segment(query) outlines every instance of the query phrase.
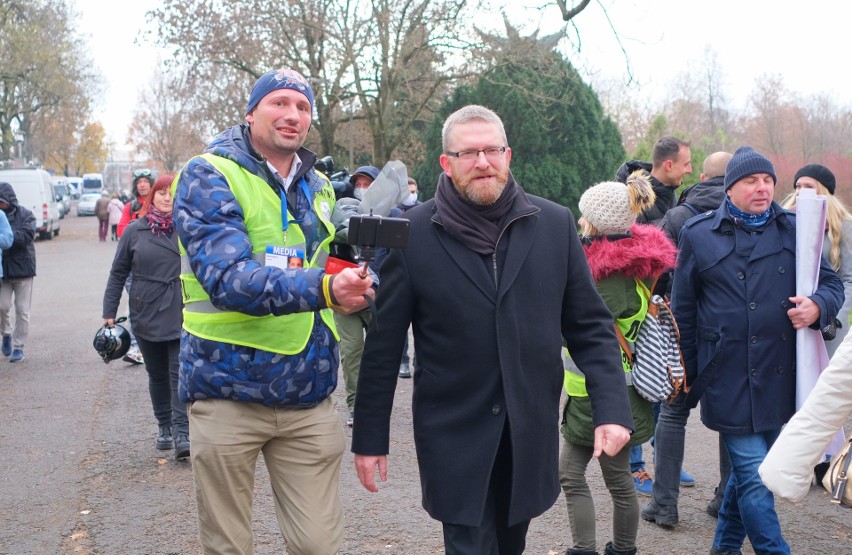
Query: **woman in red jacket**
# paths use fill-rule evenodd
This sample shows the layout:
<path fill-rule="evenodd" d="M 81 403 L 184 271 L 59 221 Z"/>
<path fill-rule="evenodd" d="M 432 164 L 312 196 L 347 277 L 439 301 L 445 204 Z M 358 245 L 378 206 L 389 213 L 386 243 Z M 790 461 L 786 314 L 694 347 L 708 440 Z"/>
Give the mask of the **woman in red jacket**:
<path fill-rule="evenodd" d="M 139 213 L 143 204 L 150 194 L 153 183 L 153 177 L 150 169 L 141 169 L 135 171 L 132 187 L 132 192 L 135 198 L 132 202 L 126 203 L 120 220 L 117 227 L 117 235 L 120 238 L 129 222 L 138 219 L 140 215 Z"/>

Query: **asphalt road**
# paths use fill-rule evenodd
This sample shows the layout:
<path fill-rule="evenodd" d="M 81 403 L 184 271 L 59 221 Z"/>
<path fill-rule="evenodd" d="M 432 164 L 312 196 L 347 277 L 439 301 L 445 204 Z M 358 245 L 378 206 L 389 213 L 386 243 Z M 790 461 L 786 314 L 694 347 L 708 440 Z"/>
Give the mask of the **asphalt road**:
<path fill-rule="evenodd" d="M 151 411 L 144 368 L 119 361 L 104 365 L 90 344 L 100 322 L 102 296 L 116 243 L 97 241 L 97 221 L 92 217 L 76 217 L 73 212 L 62 221 L 60 237 L 36 244 L 38 262 L 26 359 L 13 365 L 0 356 L 0 448 L 3 454 L 0 478 L 0 554 L 199 554 L 191 464 L 165 457 L 153 447 L 157 427 Z M 440 525 L 422 511 L 411 429 L 411 380 L 400 380 L 393 420 L 389 478 L 377 494 L 368 494 L 356 481 L 349 452 L 344 457 L 340 480 L 346 520 L 343 554 L 435 554 L 443 551 Z M 703 554 L 709 551 L 716 522 L 703 511 L 718 478 L 716 436 L 702 427 L 696 413 L 688 425 L 686 469 L 698 478 L 697 486 L 681 491 L 680 526 L 672 532 L 641 521 L 639 532 L 639 552 L 649 554 Z M 785 535 L 795 553 L 852 554 L 852 512 L 830 504 L 823 490 L 814 487 L 803 504 L 777 503 Z M 287 553 L 275 519 L 271 490 L 261 461 L 255 487 L 254 520 L 257 555 Z M 527 554 L 563 553 L 571 543 L 564 501 L 561 497 L 550 511 L 531 523 Z M 611 505 L 594 462 L 589 471 L 598 509 L 598 534 L 600 549 L 610 538 Z M 335 394 L 343 426 L 345 408 L 340 387 Z"/>

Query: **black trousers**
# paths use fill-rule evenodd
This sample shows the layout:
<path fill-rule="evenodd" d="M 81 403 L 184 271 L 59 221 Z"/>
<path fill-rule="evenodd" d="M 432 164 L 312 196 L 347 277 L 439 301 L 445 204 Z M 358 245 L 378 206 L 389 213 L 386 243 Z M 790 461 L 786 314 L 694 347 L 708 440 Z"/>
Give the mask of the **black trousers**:
<path fill-rule="evenodd" d="M 189 435 L 189 430 L 186 404 L 180 401 L 178 395 L 178 379 L 180 339 L 156 342 L 146 340 L 137 336 L 138 347 L 142 354 L 149 379 L 149 392 L 155 417 L 159 426 L 169 426 L 172 434 L 177 435 Z"/>
<path fill-rule="evenodd" d="M 511 483 L 512 469 L 511 446 L 509 432 L 509 424 L 507 419 L 491 476 L 482 523 L 478 526 L 466 526 L 447 523 L 442 523 L 446 555 L 521 555 L 525 549 L 526 535 L 530 524 L 529 520 L 508 526 L 508 512 L 511 499 Z"/>

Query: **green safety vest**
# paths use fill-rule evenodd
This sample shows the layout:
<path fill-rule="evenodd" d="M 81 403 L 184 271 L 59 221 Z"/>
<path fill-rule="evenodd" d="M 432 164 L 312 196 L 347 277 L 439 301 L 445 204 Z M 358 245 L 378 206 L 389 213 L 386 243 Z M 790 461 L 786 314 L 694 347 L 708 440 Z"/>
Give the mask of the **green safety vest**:
<path fill-rule="evenodd" d="M 182 241 L 179 245 L 181 258 L 181 281 L 184 301 L 183 326 L 186 331 L 200 338 L 250 347 L 287 355 L 300 354 L 306 347 L 314 326 L 314 312 L 303 312 L 279 316 L 270 315 L 254 316 L 234 311 L 221 310 L 214 307 L 192 270 Z M 265 180 L 251 173 L 233 161 L 208 153 L 200 156 L 216 168 L 225 178 L 243 212 L 245 225 L 252 247 L 252 259 L 263 266 L 268 245 L 289 247 L 306 245 L 303 232 L 287 209 L 289 223 L 286 235 L 282 229 L 281 199 Z M 329 254 L 329 246 L 334 236 L 334 226 L 329 220 L 336 199 L 330 183 L 326 180 L 321 190 L 315 193 L 312 208 L 328 232 L 328 236 L 320 245 L 310 260 L 305 260 L 305 268 L 324 267 Z M 339 340 L 331 309 L 321 309 L 320 314 L 323 321 Z M 173 197 L 178 183 L 177 177 L 172 184 Z"/>
<path fill-rule="evenodd" d="M 641 324 L 644 320 L 648 310 L 648 300 L 650 296 L 647 286 L 639 279 L 635 279 L 637 293 L 640 297 L 641 303 L 639 311 L 631 316 L 616 319 L 615 322 L 627 341 L 631 346 L 635 341 Z M 564 376 L 564 387 L 567 394 L 573 397 L 587 397 L 588 395 L 585 384 L 585 378 L 582 374 L 566 369 Z M 628 386 L 632 383 L 630 379 L 631 368 L 629 359 L 622 347 L 621 352 L 622 364 Z"/>

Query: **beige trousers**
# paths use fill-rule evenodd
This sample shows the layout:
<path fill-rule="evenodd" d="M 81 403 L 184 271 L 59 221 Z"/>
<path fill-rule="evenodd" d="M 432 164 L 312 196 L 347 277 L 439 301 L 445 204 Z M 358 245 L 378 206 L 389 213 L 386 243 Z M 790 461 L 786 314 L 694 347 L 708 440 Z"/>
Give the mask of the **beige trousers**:
<path fill-rule="evenodd" d="M 191 458 L 196 492 L 199 530 L 204 554 L 252 555 L 254 544 L 251 522 L 255 471 L 258 454 L 263 453 L 275 498 L 277 520 L 291 555 L 331 555 L 337 552 L 343 540 L 343 518 L 339 487 L 339 470 L 345 443 L 342 425 L 330 397 L 312 409 L 287 409 L 227 400 L 205 400 L 192 402 L 189 409 L 190 436 L 192 440 Z"/>

